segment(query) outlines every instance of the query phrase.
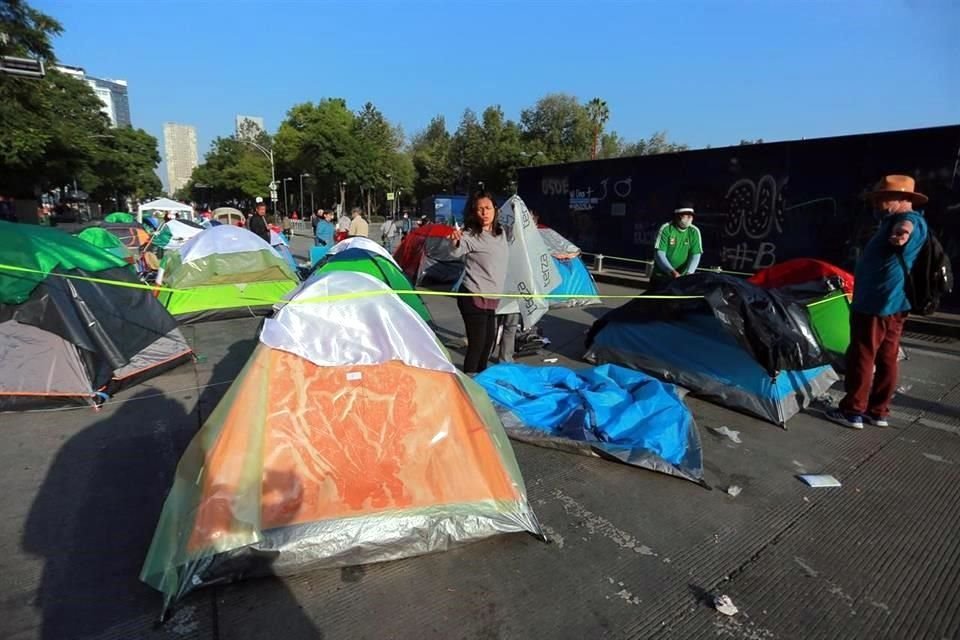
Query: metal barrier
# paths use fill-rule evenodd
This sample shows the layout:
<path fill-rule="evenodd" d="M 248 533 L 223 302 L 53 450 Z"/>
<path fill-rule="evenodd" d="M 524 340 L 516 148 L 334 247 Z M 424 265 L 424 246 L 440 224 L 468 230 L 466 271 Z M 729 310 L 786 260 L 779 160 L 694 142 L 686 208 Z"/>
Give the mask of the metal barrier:
<path fill-rule="evenodd" d="M 300 235 L 313 236 L 313 229 L 309 220 L 291 220 L 291 229 L 294 234 Z"/>
<path fill-rule="evenodd" d="M 582 251 L 581 256 L 588 256 L 592 258 L 592 265 L 597 273 L 603 273 L 604 261 L 614 261 L 632 264 L 637 264 L 644 265 L 639 269 L 629 269 L 637 272 L 648 278 L 652 275 L 654 263 L 654 260 L 645 260 L 600 254 L 594 254 Z M 715 267 L 701 267 L 696 270 L 698 272 L 704 272 L 721 273 L 740 276 L 752 276 L 753 273 L 723 270 L 719 265 Z"/>

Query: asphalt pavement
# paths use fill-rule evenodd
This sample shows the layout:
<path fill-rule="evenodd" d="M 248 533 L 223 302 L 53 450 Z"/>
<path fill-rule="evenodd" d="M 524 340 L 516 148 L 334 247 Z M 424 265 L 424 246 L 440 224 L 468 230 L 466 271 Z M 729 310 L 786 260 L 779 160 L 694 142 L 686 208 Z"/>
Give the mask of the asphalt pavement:
<path fill-rule="evenodd" d="M 890 428 L 852 431 L 825 421 L 816 408 L 794 417 L 785 429 L 688 397 L 703 440 L 707 489 L 689 482 L 603 460 L 513 443 L 533 507 L 551 539 L 547 544 L 526 535 L 502 536 L 440 554 L 354 568 L 311 571 L 292 577 L 255 579 L 192 593 L 164 625 L 156 625 L 162 598 L 136 579 L 175 467 L 187 443 L 219 401 L 255 346 L 258 319 L 192 324 L 184 332 L 200 359 L 117 395 L 104 408 L 0 415 L 0 480 L 0 637 L 18 639 L 159 638 L 303 638 L 759 638 L 960 638 L 960 356 L 960 343 L 953 338 L 910 334 Z M 590 324 L 620 300 L 599 306 L 550 312 L 541 325 L 552 342 L 549 350 L 523 361 L 534 366 L 556 357 L 560 366 L 582 367 L 583 337 Z M 425 299 L 456 364 L 462 362 L 462 325 L 453 300 L 431 296 Z M 800 473 L 831 473 L 841 481 L 841 488 L 813 489 L 797 480 Z M 728 595 L 740 612 L 728 618 L 709 604 L 719 594 Z M 603 284 L 601 293 L 629 293 L 631 289 Z M 303 241 L 297 239 L 293 253 L 303 255 Z"/>

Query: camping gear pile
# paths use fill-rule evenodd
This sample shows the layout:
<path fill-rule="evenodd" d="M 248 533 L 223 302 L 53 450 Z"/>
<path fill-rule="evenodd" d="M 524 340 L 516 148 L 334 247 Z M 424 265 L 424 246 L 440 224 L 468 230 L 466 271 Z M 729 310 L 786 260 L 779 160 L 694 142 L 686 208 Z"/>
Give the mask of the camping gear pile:
<path fill-rule="evenodd" d="M 0 410 L 22 410 L 77 403 L 96 405 L 115 392 L 189 361 L 192 353 L 175 322 L 147 289 L 114 285 L 109 282 L 140 284 L 126 260 L 81 239 L 48 227 L 0 222 L 0 264 L 17 266 L 30 272 L 0 271 Z"/>

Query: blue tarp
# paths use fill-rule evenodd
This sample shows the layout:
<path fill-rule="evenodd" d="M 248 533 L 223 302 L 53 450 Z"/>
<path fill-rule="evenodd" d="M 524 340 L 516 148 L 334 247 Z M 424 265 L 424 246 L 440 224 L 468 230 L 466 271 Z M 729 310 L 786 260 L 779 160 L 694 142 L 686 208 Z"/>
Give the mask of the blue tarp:
<path fill-rule="evenodd" d="M 554 257 L 553 260 L 561 275 L 561 284 L 550 294 L 581 295 L 598 296 L 598 290 L 591 276 L 580 257 L 576 257 L 568 260 L 561 260 Z M 548 300 L 551 307 L 583 306 L 602 303 L 599 298 L 572 298 L 568 299 L 552 298 Z"/>
<path fill-rule="evenodd" d="M 612 457 L 626 463 L 701 482 L 703 474 L 701 445 L 693 418 L 674 386 L 664 383 L 641 372 L 614 365 L 605 365 L 576 371 L 561 367 L 534 367 L 512 364 L 492 366 L 475 378 L 493 400 L 511 437 L 536 444 L 544 444 Z"/>

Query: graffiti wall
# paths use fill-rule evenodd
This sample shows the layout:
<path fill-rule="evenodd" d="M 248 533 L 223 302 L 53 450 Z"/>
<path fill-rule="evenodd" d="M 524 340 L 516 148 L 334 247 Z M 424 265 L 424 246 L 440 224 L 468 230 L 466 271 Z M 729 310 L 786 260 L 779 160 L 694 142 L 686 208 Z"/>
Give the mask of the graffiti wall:
<path fill-rule="evenodd" d="M 883 174 L 900 173 L 915 176 L 919 190 L 931 197 L 923 212 L 956 265 L 960 268 L 960 125 L 893 132 L 711 149 L 644 157 L 624 158 L 520 169 L 518 193 L 541 218 L 588 252 L 652 260 L 654 238 L 659 225 L 668 220 L 679 199 L 692 199 L 698 212 L 694 223 L 701 228 L 706 252 L 700 266 L 720 266 L 729 270 L 751 272 L 796 257 L 817 257 L 852 270 L 861 250 L 877 223 L 863 196 Z M 955 293 L 948 307 L 960 311 L 960 297 Z"/>

